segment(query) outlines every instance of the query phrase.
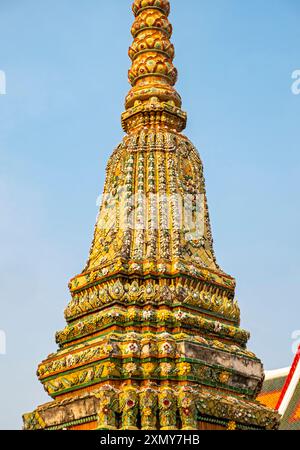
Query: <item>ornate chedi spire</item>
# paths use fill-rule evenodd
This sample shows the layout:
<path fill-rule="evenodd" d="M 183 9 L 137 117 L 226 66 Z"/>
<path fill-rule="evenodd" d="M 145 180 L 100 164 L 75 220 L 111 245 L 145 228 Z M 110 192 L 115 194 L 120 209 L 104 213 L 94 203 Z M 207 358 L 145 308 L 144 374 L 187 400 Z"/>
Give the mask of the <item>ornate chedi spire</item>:
<path fill-rule="evenodd" d="M 47 428 L 92 429 L 171 429 L 240 428 L 277 428 L 279 416 L 255 402 L 264 378 L 262 363 L 245 347 L 250 335 L 240 327 L 240 313 L 235 297 L 235 280 L 220 269 L 215 258 L 207 204 L 202 162 L 197 151 L 190 141 L 181 133 L 186 124 L 186 115 L 181 109 L 181 99 L 174 87 L 178 74 L 173 64 L 174 48 L 170 41 L 172 28 L 168 18 L 170 7 L 168 0 L 135 0 L 133 6 L 135 20 L 132 29 L 134 41 L 128 52 L 133 64 L 128 75 L 132 88 L 126 99 L 126 109 L 121 118 L 126 135 L 109 160 L 103 198 L 88 261 L 83 272 L 70 281 L 71 300 L 65 311 L 67 326 L 55 336 L 60 349 L 39 365 L 38 376 L 53 401 L 24 416 L 25 429 Z"/>
<path fill-rule="evenodd" d="M 129 81 L 133 86 L 126 99 L 126 111 L 122 117 L 122 122 L 125 133 L 143 127 L 160 127 L 179 132 L 186 127 L 186 114 L 180 109 L 182 104 L 181 99 L 174 87 L 177 80 L 177 71 L 173 64 L 175 52 L 174 47 L 170 40 L 172 33 L 172 26 L 168 20 L 170 9 L 169 1 L 163 1 L 142 2 L 134 2 L 133 11 L 136 18 L 131 30 L 134 41 L 129 50 L 129 55 L 132 61 L 132 66 L 129 72 Z"/>

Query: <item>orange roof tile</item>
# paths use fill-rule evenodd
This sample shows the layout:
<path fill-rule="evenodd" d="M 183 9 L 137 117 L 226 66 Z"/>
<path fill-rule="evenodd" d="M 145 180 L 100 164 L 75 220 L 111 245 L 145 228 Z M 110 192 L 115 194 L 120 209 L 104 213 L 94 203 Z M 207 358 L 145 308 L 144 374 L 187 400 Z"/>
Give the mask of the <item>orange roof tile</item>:
<path fill-rule="evenodd" d="M 262 404 L 273 409 L 275 409 L 280 397 L 281 393 L 281 392 L 279 389 L 278 391 L 268 392 L 266 393 L 264 392 L 258 396 L 258 401 Z"/>

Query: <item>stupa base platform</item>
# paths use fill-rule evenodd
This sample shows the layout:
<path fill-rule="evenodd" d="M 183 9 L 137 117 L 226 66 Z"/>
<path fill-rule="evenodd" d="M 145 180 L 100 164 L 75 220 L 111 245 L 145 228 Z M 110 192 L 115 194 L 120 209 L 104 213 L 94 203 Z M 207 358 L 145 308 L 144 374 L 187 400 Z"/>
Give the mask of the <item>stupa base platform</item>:
<path fill-rule="evenodd" d="M 255 401 L 229 395 L 221 392 L 202 388 L 198 386 L 182 386 L 174 389 L 167 385 L 155 386 L 148 383 L 144 386 L 138 386 L 127 382 L 119 390 L 108 384 L 88 393 L 76 397 L 50 403 L 40 406 L 33 412 L 23 416 L 25 430 L 123 430 L 246 430 L 273 430 L 278 428 L 280 417 L 277 413 Z"/>

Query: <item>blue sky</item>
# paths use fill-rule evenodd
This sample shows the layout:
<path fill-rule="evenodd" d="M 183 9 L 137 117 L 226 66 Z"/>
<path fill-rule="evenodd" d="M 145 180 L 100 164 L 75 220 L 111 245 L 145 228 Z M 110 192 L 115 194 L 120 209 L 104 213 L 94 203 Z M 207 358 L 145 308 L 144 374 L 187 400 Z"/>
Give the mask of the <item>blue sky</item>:
<path fill-rule="evenodd" d="M 120 121 L 125 96 L 128 91 L 127 70 L 130 65 L 126 50 L 131 42 L 131 0 L 53 0 L 0 0 L 0 69 L 6 72 L 7 94 L 0 96 L 0 298 L 1 304 L 0 329 L 5 331 L 7 339 L 7 356 L 0 356 L 0 428 L 21 428 L 21 414 L 48 400 L 35 375 L 37 364 L 56 348 L 53 334 L 64 326 L 63 311 L 69 300 L 67 285 L 70 278 L 82 270 L 87 257 L 97 213 L 96 200 L 103 187 L 106 161 L 123 136 Z M 295 0 L 172 0 L 173 41 L 176 48 L 176 65 L 179 71 L 178 89 L 189 117 L 186 133 L 197 147 L 204 162 L 209 203 L 217 257 L 222 267 L 238 279 L 237 295 L 242 312 L 242 325 L 251 331 L 252 337 L 249 347 L 262 358 L 267 369 L 288 366 L 292 359 L 292 331 L 300 329 L 299 196 L 300 155 L 299 134 L 300 96 L 291 94 L 292 72 L 300 67 L 300 2 Z"/>

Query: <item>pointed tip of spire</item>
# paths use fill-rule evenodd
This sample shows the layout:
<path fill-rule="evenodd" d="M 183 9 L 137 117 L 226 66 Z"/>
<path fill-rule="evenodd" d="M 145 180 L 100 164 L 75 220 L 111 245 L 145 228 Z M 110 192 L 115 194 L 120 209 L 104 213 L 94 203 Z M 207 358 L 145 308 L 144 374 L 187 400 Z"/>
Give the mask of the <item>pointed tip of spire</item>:
<path fill-rule="evenodd" d="M 147 9 L 157 9 L 159 10 L 167 16 L 169 15 L 170 11 L 170 4 L 168 0 L 134 0 L 134 2 L 132 8 L 134 15 L 136 16 L 144 10 Z"/>
<path fill-rule="evenodd" d="M 132 65 L 129 71 L 129 81 L 132 86 L 131 90 L 126 98 L 126 113 L 123 114 L 122 121 L 124 130 L 127 131 L 133 126 L 127 119 L 137 115 L 137 109 L 140 111 L 147 111 L 147 115 L 152 109 L 163 111 L 167 114 L 171 114 L 170 119 L 174 126 L 174 116 L 178 118 L 176 127 L 180 132 L 185 128 L 186 122 L 186 114 L 181 111 L 181 99 L 174 87 L 177 80 L 177 71 L 173 64 L 175 53 L 174 47 L 170 40 L 172 33 L 172 26 L 168 19 L 170 8 L 170 4 L 168 0 L 134 0 L 132 8 L 135 18 L 131 31 L 134 40 L 129 50 L 129 55 L 132 61 Z"/>

